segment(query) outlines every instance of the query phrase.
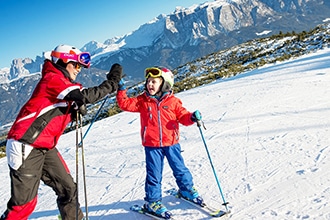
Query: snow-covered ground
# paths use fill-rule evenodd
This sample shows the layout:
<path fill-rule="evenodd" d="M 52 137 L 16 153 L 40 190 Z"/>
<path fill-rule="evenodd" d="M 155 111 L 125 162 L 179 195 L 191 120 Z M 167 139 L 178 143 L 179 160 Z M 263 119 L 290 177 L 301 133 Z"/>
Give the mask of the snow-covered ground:
<path fill-rule="evenodd" d="M 232 213 L 227 219 L 239 220 L 244 219 L 330 219 L 330 61 L 330 48 L 297 59 L 265 67 L 178 94 L 187 108 L 192 111 L 199 109 L 202 113 L 206 128 L 203 132 L 210 154 L 226 200 Z M 148 217 L 130 211 L 129 207 L 134 204 L 143 204 L 145 172 L 145 165 L 143 149 L 140 143 L 139 130 L 139 114 L 125 112 L 95 123 L 84 140 L 89 216 L 91 220 L 102 219 L 117 219 L 121 220 L 148 219 Z M 186 164 L 192 172 L 195 184 L 200 193 L 211 206 L 221 208 L 222 201 L 198 127 L 194 125 L 189 127 L 181 126 L 181 143 Z M 57 219 L 56 196 L 51 189 L 40 184 L 38 205 L 29 219 Z M 178 219 L 210 219 L 206 214 L 175 198 L 164 193 L 163 201 Z M 75 178 L 75 131 L 62 136 L 58 146 Z M 1 173 L 0 212 L 4 211 L 10 194 L 8 170 L 5 157 L 0 162 Z M 166 164 L 163 177 L 163 191 L 177 186 L 170 170 Z M 79 178 L 79 197 L 84 210 L 83 180 Z"/>

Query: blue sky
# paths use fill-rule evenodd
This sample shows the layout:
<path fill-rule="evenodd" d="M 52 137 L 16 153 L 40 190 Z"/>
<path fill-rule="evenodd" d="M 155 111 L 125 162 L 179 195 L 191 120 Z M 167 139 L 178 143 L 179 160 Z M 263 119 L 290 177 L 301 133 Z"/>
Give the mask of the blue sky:
<path fill-rule="evenodd" d="M 169 14 L 174 12 L 176 6 L 188 7 L 194 4 L 198 4 L 207 2 L 202 0 L 168 0 L 164 1 L 146 0 L 122 0 L 118 1 L 108 0 L 75 0 L 43 0 L 0 0 L 0 34 L 1 38 L 0 43 L 0 68 L 6 67 L 10 67 L 12 60 L 16 58 L 23 58 L 28 57 L 34 59 L 44 51 L 52 50 L 56 46 L 63 43 L 75 46 L 80 48 L 85 44 L 92 40 L 103 42 L 107 39 L 117 36 L 121 36 L 139 28 L 139 26 L 149 21 L 160 14 Z"/>

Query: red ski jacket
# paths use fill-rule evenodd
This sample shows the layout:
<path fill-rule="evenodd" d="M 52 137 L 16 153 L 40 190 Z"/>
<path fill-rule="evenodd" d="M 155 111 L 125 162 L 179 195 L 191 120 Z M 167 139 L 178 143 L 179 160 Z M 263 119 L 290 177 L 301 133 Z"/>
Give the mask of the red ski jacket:
<path fill-rule="evenodd" d="M 152 147 L 166 147 L 171 146 L 179 142 L 179 123 L 188 126 L 194 123 L 191 119 L 192 113 L 188 111 L 183 107 L 180 99 L 176 97 L 171 93 L 164 95 L 159 101 L 155 98 L 148 96 L 146 92 L 135 97 L 129 98 L 126 93 L 126 90 L 117 91 L 117 101 L 120 108 L 125 111 L 136 112 L 140 112 L 140 120 L 141 128 L 140 132 L 143 146 Z"/>
<path fill-rule="evenodd" d="M 83 104 L 92 103 L 102 98 L 109 93 L 116 90 L 118 82 L 106 80 L 101 84 L 99 86 L 85 89 L 82 89 L 81 84 L 73 82 L 69 79 L 67 70 L 55 64 L 48 60 L 46 60 L 43 67 L 42 76 L 35 89 L 31 97 L 21 109 L 8 134 L 7 139 L 13 139 L 34 146 L 32 147 L 51 149 L 55 147 L 61 134 L 62 134 L 68 124 L 71 120 L 71 113 L 75 112 L 73 109 L 73 103 L 75 102 L 79 106 Z"/>

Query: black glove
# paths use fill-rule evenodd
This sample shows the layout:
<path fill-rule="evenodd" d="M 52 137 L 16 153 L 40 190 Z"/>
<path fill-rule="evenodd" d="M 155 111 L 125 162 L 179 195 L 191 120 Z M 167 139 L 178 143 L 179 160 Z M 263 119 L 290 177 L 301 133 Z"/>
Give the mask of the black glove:
<path fill-rule="evenodd" d="M 193 113 L 191 117 L 191 120 L 194 122 L 200 121 L 202 118 L 202 116 L 199 110 L 197 110 L 194 112 Z"/>
<path fill-rule="evenodd" d="M 87 114 L 87 111 L 86 104 L 82 103 L 80 106 L 75 102 L 74 101 L 72 108 L 73 106 L 73 110 L 78 112 L 83 116 Z"/>
<path fill-rule="evenodd" d="M 80 106 L 78 110 L 79 113 L 83 116 L 87 114 L 87 109 L 85 104 L 84 104 Z"/>
<path fill-rule="evenodd" d="M 114 64 L 113 64 L 108 74 L 107 75 L 107 79 L 111 81 L 114 81 L 117 85 L 122 77 L 122 66 L 120 64 L 116 63 Z"/>

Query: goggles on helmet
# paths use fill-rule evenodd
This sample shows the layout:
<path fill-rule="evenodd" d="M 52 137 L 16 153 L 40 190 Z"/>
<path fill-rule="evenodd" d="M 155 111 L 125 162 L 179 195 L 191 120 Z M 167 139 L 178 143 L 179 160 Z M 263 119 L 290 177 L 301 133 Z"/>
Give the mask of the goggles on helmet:
<path fill-rule="evenodd" d="M 91 57 L 89 53 L 87 52 L 83 52 L 79 54 L 63 53 L 55 51 L 52 51 L 51 56 L 53 56 L 63 60 L 65 63 L 65 60 L 71 61 L 75 61 L 77 62 L 86 68 L 88 68 L 90 65 Z"/>
<path fill-rule="evenodd" d="M 156 78 L 162 76 L 162 70 L 160 68 L 154 67 L 149 67 L 151 68 L 146 68 L 145 71 L 145 78 L 150 78 L 148 77 Z"/>

